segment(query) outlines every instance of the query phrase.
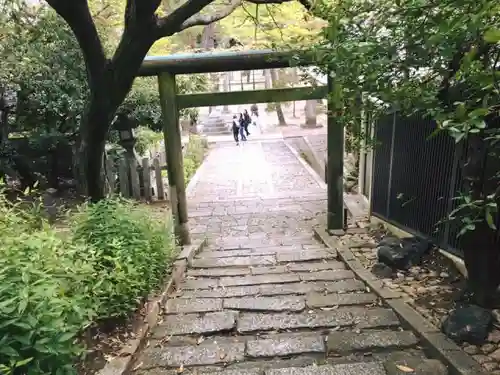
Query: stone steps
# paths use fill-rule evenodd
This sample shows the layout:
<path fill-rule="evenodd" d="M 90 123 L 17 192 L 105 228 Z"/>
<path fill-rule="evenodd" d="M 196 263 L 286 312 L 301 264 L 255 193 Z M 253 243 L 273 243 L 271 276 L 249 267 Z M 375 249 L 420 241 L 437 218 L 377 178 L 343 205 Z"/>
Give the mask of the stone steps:
<path fill-rule="evenodd" d="M 390 369 L 390 363 L 423 363 L 427 361 L 419 346 L 420 342 L 412 332 L 403 330 L 395 313 L 381 303 L 375 294 L 371 293 L 361 281 L 337 259 L 337 253 L 324 247 L 309 235 L 291 237 L 231 238 L 211 240 L 209 246 L 191 261 L 183 282 L 165 303 L 163 320 L 153 332 L 148 345 L 139 356 L 136 375 L 172 375 L 180 373 L 194 375 L 363 375 L 401 375 Z"/>

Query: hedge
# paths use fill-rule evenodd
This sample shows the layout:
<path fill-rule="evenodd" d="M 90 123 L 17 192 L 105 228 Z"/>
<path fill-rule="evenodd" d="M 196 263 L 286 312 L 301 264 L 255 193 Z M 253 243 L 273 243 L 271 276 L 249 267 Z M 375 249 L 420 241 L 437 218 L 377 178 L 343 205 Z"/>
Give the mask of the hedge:
<path fill-rule="evenodd" d="M 38 209 L 27 211 L 9 202 L 0 194 L 0 373 L 8 375 L 24 374 L 29 375 L 53 374 L 60 375 L 76 374 L 74 362 L 86 352 L 81 339 L 85 330 L 104 321 L 128 316 L 139 307 L 141 302 L 160 285 L 167 274 L 175 254 L 175 247 L 170 223 L 161 223 L 150 218 L 146 209 L 122 198 L 112 198 L 93 205 L 83 205 L 70 221 L 71 235 L 62 237 L 56 229 L 41 221 Z"/>

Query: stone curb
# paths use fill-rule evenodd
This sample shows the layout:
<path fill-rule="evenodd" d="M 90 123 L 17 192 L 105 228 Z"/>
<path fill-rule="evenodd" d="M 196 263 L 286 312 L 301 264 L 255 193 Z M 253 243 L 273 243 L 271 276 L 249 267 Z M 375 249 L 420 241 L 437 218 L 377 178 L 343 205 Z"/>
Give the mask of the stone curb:
<path fill-rule="evenodd" d="M 129 340 L 116 356 L 103 367 L 97 374 L 100 375 L 121 375 L 128 372 L 135 358 L 136 353 L 141 349 L 147 340 L 148 335 L 160 320 L 160 314 L 169 294 L 178 287 L 184 277 L 188 262 L 208 244 L 206 236 L 204 239 L 196 241 L 192 244 L 184 247 L 174 263 L 170 277 L 164 286 L 160 295 L 146 302 L 145 307 L 146 312 L 143 320 L 135 332 L 134 339 Z"/>
<path fill-rule="evenodd" d="M 313 163 L 317 166 L 315 170 L 320 177 L 326 182 L 326 169 L 325 160 L 321 161 L 317 153 L 315 152 L 313 147 L 309 139 L 309 136 L 302 136 L 304 143 L 311 153 L 311 157 L 313 158 Z"/>
<path fill-rule="evenodd" d="M 429 353 L 447 366 L 450 375 L 486 375 L 481 366 L 473 359 L 461 350 L 459 346 L 445 336 L 439 329 L 429 322 L 419 313 L 404 301 L 401 294 L 384 287 L 382 281 L 378 279 L 357 260 L 351 250 L 340 243 L 336 237 L 332 236 L 323 228 L 314 228 L 314 236 L 322 242 L 325 246 L 337 249 L 339 260 L 343 261 L 362 281 L 390 307 L 394 310 L 401 320 L 404 326 L 414 331 L 417 336 L 423 341 Z"/>
<path fill-rule="evenodd" d="M 327 186 L 325 182 L 317 172 L 307 163 L 291 145 L 285 140 L 284 139 L 284 143 L 286 146 L 300 163 L 308 172 L 318 184 L 322 189 L 326 190 Z"/>

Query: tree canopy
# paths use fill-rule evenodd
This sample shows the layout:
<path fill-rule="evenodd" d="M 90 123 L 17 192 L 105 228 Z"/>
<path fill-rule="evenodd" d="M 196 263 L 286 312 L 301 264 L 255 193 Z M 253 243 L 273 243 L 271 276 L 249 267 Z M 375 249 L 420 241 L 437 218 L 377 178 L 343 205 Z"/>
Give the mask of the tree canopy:
<path fill-rule="evenodd" d="M 389 108 L 408 114 L 422 112 L 437 121 L 437 132 L 446 131 L 458 142 L 463 142 L 467 147 L 465 164 L 462 173 L 467 185 L 451 218 L 459 220 L 463 233 L 474 230 L 484 221 L 496 231 L 494 218 L 498 213 L 498 202 L 500 195 L 500 173 L 492 178 L 497 180 L 496 190 L 489 192 L 482 190 L 484 154 L 493 152 L 500 139 L 498 123 L 500 116 L 500 6 L 497 1 L 485 0 L 434 1 L 428 0 L 376 0 L 368 2 L 359 0 L 347 0 L 339 3 L 329 3 L 325 1 L 316 8 L 316 12 L 328 21 L 328 27 L 324 29 L 324 40 L 315 47 L 319 63 L 333 78 L 333 98 L 338 120 L 349 126 L 359 115 L 359 98 L 364 97 L 364 108 L 371 111 L 374 119 L 385 114 Z M 484 305 L 498 285 L 498 279 L 488 286 L 484 284 L 484 264 L 500 264 L 498 256 L 486 249 L 472 253 L 465 252 L 465 260 L 468 268 L 470 285 L 477 296 L 477 302 Z"/>

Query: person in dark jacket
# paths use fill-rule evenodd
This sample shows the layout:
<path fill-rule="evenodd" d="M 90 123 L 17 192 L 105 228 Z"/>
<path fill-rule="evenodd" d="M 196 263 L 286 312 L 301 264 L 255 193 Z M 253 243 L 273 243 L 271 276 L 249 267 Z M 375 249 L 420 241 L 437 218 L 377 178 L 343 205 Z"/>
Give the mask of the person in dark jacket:
<path fill-rule="evenodd" d="M 240 113 L 239 118 L 239 132 L 241 140 L 241 141 L 245 141 L 247 140 L 245 134 L 245 122 L 246 122 L 242 113 Z"/>
<path fill-rule="evenodd" d="M 251 135 L 250 134 L 248 130 L 248 128 L 252 121 L 250 116 L 247 110 L 245 109 L 243 114 L 244 122 L 244 129 L 246 133 L 247 136 Z"/>
<path fill-rule="evenodd" d="M 240 131 L 240 127 L 239 120 L 237 116 L 238 115 L 233 115 L 232 128 L 233 136 L 235 141 L 238 146 L 239 144 L 239 138 L 238 136 Z"/>

